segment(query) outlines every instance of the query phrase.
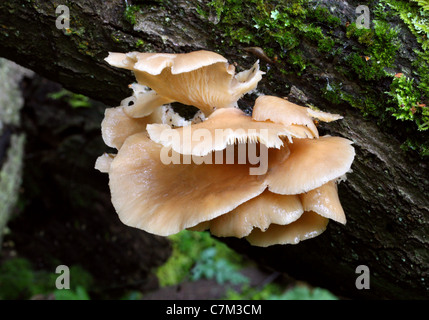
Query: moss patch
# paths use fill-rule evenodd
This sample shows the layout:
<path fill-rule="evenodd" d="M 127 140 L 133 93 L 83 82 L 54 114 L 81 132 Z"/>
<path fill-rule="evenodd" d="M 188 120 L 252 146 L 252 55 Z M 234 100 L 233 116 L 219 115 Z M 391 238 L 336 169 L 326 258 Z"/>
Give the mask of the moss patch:
<path fill-rule="evenodd" d="M 388 0 L 372 1 L 368 4 L 371 14 L 371 29 L 359 29 L 354 22 L 344 23 L 320 2 L 305 0 L 267 1 L 259 0 L 212 0 L 207 7 L 207 12 L 198 7 L 198 11 L 201 15 L 207 17 L 215 15 L 213 27 L 222 34 L 222 40 L 217 42 L 224 47 L 224 39 L 232 46 L 260 46 L 269 58 L 278 56 L 277 71 L 284 75 L 292 74 L 304 77 L 312 76 L 319 73 L 314 61 L 320 59 L 320 65 L 329 65 L 335 57 L 334 70 L 340 75 L 320 87 L 322 97 L 335 104 L 348 104 L 360 110 L 365 116 L 373 118 L 384 128 L 394 128 L 398 126 L 398 121 L 405 121 L 406 126 L 400 130 L 400 135 L 404 142 L 404 149 L 411 149 L 419 152 L 424 157 L 429 149 L 427 131 L 427 112 L 429 85 L 429 15 L 427 9 L 427 1 L 417 0 L 412 2 L 406 1 Z M 408 41 L 401 38 L 402 27 L 398 22 L 398 15 L 415 37 L 420 46 L 414 50 L 415 57 L 407 57 L 412 63 L 412 70 L 399 70 L 402 41 Z M 352 92 L 348 92 L 343 89 L 343 82 L 347 79 L 358 79 Z M 395 74 L 407 71 L 405 80 L 398 80 Z M 346 44 L 338 35 L 345 34 Z M 317 52 L 307 51 L 315 47 Z"/>

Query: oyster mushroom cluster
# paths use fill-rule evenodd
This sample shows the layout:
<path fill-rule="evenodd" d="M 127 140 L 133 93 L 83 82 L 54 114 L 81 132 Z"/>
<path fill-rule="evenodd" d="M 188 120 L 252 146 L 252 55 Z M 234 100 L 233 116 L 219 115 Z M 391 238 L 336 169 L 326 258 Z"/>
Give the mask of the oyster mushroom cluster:
<path fill-rule="evenodd" d="M 110 53 L 106 60 L 110 65 L 134 71 L 137 83 L 131 85 L 134 95 L 122 101 L 120 106 L 106 109 L 102 127 L 102 136 L 107 145 L 118 150 L 116 154 L 104 154 L 97 159 L 95 168 L 108 174 L 112 203 L 122 223 L 158 235 L 167 236 L 185 229 L 198 231 L 209 230 L 214 236 L 246 238 L 252 245 L 265 247 L 276 244 L 293 244 L 319 235 L 326 229 L 329 219 L 345 224 L 346 218 L 338 197 L 337 184 L 350 169 L 355 153 L 350 141 L 340 137 L 320 136 L 313 119 L 327 122 L 338 120 L 341 116 L 299 106 L 281 98 L 261 95 L 256 99 L 251 116 L 237 108 L 237 101 L 245 94 L 255 89 L 263 74 L 257 61 L 251 69 L 238 73 L 222 55 L 207 51 L 197 51 L 183 54 L 147 53 Z M 171 106 L 173 102 L 196 107 L 200 110 L 192 119 L 187 120 L 178 115 Z"/>

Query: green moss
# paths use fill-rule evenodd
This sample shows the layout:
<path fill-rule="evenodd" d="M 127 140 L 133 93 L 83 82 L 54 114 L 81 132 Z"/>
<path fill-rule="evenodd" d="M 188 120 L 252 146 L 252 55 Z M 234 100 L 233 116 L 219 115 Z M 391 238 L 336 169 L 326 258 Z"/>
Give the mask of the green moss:
<path fill-rule="evenodd" d="M 48 97 L 55 100 L 61 100 L 67 103 L 73 108 L 87 108 L 91 107 L 91 103 L 88 97 L 81 94 L 77 94 L 69 91 L 65 89 L 61 89 L 60 91 L 53 93 L 49 94 Z"/>
<path fill-rule="evenodd" d="M 241 261 L 240 257 L 223 243 L 220 242 L 211 237 L 209 233 L 202 232 L 183 231 L 169 237 L 172 241 L 173 249 L 173 253 L 167 262 L 156 271 L 161 286 L 175 285 L 188 278 L 195 279 L 199 276 L 197 273 L 206 274 L 207 272 L 216 271 L 215 273 L 219 273 L 222 266 L 231 271 L 240 265 Z M 218 268 L 208 271 L 207 260 L 210 260 L 212 266 Z M 224 261 L 229 261 L 225 266 Z M 197 269 L 194 268 L 199 265 Z"/>
<path fill-rule="evenodd" d="M 296 70 L 298 75 L 301 75 L 304 70 L 306 69 L 309 64 L 309 63 L 301 51 L 297 50 L 295 50 L 289 54 L 287 58 L 287 62 Z"/>
<path fill-rule="evenodd" d="M 387 75 L 385 70 L 394 65 L 396 55 L 400 46 L 398 40 L 399 29 L 395 28 L 392 28 L 389 23 L 379 20 L 373 20 L 374 29 L 358 29 L 354 23 L 349 26 L 346 33 L 347 37 L 353 38 L 363 45 L 363 48 L 358 49 L 348 55 L 345 60 L 348 65 L 360 79 L 371 80 L 378 80 Z"/>
<path fill-rule="evenodd" d="M 232 289 L 228 289 L 226 299 L 229 300 L 337 300 L 338 298 L 326 289 L 315 287 L 314 289 L 304 285 L 297 285 L 286 290 L 281 286 L 275 283 L 271 283 L 262 287 L 256 288 L 248 287 L 241 290 L 241 292 Z"/>
<path fill-rule="evenodd" d="M 216 28 L 221 29 L 225 38 L 229 39 L 230 46 L 239 43 L 262 47 L 266 53 L 276 54 L 286 66 L 301 74 L 310 65 L 299 48 L 304 38 L 318 46 L 319 51 L 325 53 L 332 51 L 335 46 L 335 41 L 324 33 L 318 23 L 328 24 L 332 29 L 340 26 L 340 20 L 336 17 L 332 16 L 326 8 L 314 8 L 308 5 L 310 1 L 293 1 L 289 0 L 280 2 L 274 1 L 267 2 L 260 0 L 214 0 L 209 3 L 209 7 L 216 12 L 218 22 Z M 243 21 L 252 21 L 252 29 L 248 28 L 247 24 L 243 24 Z"/>
<path fill-rule="evenodd" d="M 124 13 L 124 19 L 130 23 L 130 24 L 134 25 L 136 24 L 137 14 L 141 10 L 140 6 L 136 5 L 128 5 L 130 6 L 126 6 Z"/>
<path fill-rule="evenodd" d="M 419 89 L 414 84 L 414 79 L 404 76 L 400 76 L 394 78 L 390 87 L 390 91 L 386 92 L 391 98 L 392 105 L 387 108 L 396 119 L 404 121 L 414 121 L 421 132 L 429 129 L 429 107 L 422 103 L 423 96 Z"/>
<path fill-rule="evenodd" d="M 30 262 L 23 258 L 14 258 L 4 262 L 0 267 L 0 299 L 7 299 L 11 300 L 20 299 L 28 299 L 37 294 L 45 294 L 54 293 L 58 300 L 65 296 L 74 296 L 78 298 L 76 294 L 84 290 L 86 293 L 90 288 L 93 282 L 92 276 L 85 270 L 79 266 L 70 266 L 70 280 L 71 290 L 57 290 L 55 285 L 56 280 L 59 275 L 54 272 L 55 270 L 51 272 L 43 270 L 35 270 Z"/>
<path fill-rule="evenodd" d="M 322 89 L 322 96 L 326 99 L 334 104 L 339 104 L 344 100 L 343 97 L 343 93 L 341 89 L 341 84 L 334 83 L 330 83 L 328 80 L 326 87 Z"/>
<path fill-rule="evenodd" d="M 329 10 L 328 9 L 324 7 L 319 6 L 312 10 L 308 10 L 307 13 L 308 18 L 312 19 L 325 24 L 332 28 L 338 28 L 341 24 L 341 20 L 337 17 L 331 14 Z"/>
<path fill-rule="evenodd" d="M 327 53 L 330 52 L 332 52 L 335 45 L 335 41 L 331 38 L 325 37 L 318 41 L 318 47 L 319 51 Z"/>
<path fill-rule="evenodd" d="M 145 46 L 145 42 L 143 40 L 139 39 L 136 41 L 135 47 L 136 45 L 136 48 L 144 47 Z"/>
<path fill-rule="evenodd" d="M 425 141 L 421 142 L 415 140 L 411 137 L 410 137 L 406 139 L 406 141 L 401 145 L 401 149 L 405 151 L 412 151 L 416 152 L 422 156 L 423 157 L 428 157 L 429 155 L 429 141 Z"/>
<path fill-rule="evenodd" d="M 416 79 L 407 84 L 409 91 L 420 97 L 418 102 L 428 105 L 429 77 L 429 60 L 427 50 L 429 46 L 429 16 L 426 0 L 403 1 L 395 0 L 374 0 L 369 4 L 371 12 L 371 29 L 358 29 L 354 22 L 346 26 L 322 4 L 314 1 L 304 0 L 265 1 L 261 0 L 212 0 L 207 7 L 211 13 L 216 15 L 216 23 L 212 25 L 230 45 L 236 47 L 241 44 L 261 47 L 269 57 L 278 56 L 276 72 L 287 75 L 292 72 L 299 76 L 314 74 L 316 66 L 312 62 L 314 57 L 308 57 L 306 46 L 310 45 L 318 49 L 320 59 L 336 58 L 335 68 L 345 79 L 359 78 L 358 87 L 353 89 L 353 95 L 344 91 L 340 82 L 332 81 L 321 89 L 321 95 L 329 101 L 336 104 L 347 103 L 361 111 L 364 116 L 371 117 L 382 126 L 392 128 L 397 125 L 396 119 L 411 123 L 401 132 L 416 136 L 411 140 L 420 142 L 406 144 L 416 150 L 427 150 L 415 147 L 428 139 L 420 134 L 426 127 L 426 109 L 420 108 L 415 114 L 411 102 L 403 108 L 399 102 L 407 97 L 401 97 L 405 92 L 392 77 L 392 70 L 397 70 L 400 45 L 400 27 L 394 20 L 395 15 L 399 15 L 419 42 L 422 48 L 415 48 L 416 58 L 413 63 L 413 69 L 408 76 Z M 343 30 L 351 41 L 347 44 L 337 42 L 331 35 Z M 380 96 L 380 91 L 384 92 L 385 96 Z M 224 42 L 218 41 L 224 46 Z"/>
<path fill-rule="evenodd" d="M 380 2 L 388 6 L 397 13 L 414 35 L 419 43 L 421 44 L 423 49 L 425 50 L 429 49 L 429 13 L 427 1 L 417 0 L 413 0 L 414 3 L 408 1 L 388 0 L 380 0 Z"/>

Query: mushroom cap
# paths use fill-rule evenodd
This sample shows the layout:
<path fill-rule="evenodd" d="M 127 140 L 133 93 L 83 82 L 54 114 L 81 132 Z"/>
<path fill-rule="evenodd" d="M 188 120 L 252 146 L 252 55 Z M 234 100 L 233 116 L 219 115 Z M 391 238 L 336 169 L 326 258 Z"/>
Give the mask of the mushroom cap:
<path fill-rule="evenodd" d="M 109 175 L 109 183 L 113 204 L 122 222 L 127 225 L 142 229 L 153 234 L 166 236 L 194 226 L 204 221 L 213 219 L 232 210 L 236 207 L 263 192 L 266 187 L 263 176 L 249 175 L 249 165 L 229 164 L 197 164 L 193 161 L 189 164 L 176 164 L 172 163 L 167 165 L 162 162 L 166 152 L 173 151 L 166 149 L 150 140 L 144 133 L 138 133 L 127 138 L 110 166 Z"/>
<path fill-rule="evenodd" d="M 331 219 L 340 223 L 345 224 L 346 222 L 346 217 L 338 196 L 337 187 L 335 181 L 330 181 L 318 188 L 312 190 L 306 193 L 300 195 L 301 201 L 305 211 L 311 211 L 315 212 L 324 217 Z"/>
<path fill-rule="evenodd" d="M 286 126 L 295 125 L 300 125 L 309 129 L 312 134 L 311 138 L 319 136 L 318 131 L 311 117 L 307 111 L 308 108 L 292 103 L 287 100 L 273 96 L 260 96 L 256 99 L 252 114 L 252 118 L 258 121 L 266 121 L 268 120 L 276 123 L 280 123 Z"/>
<path fill-rule="evenodd" d="M 171 103 L 173 101 L 167 98 L 163 97 L 159 95 L 154 91 L 145 86 L 134 83 L 130 86 L 133 90 L 133 95 L 121 101 L 121 104 L 124 108 L 124 112 L 129 116 L 135 118 L 141 118 L 149 115 L 155 111 L 159 107 L 163 105 Z"/>
<path fill-rule="evenodd" d="M 138 82 L 149 87 L 167 100 L 180 102 L 186 105 L 192 105 L 203 111 L 206 116 L 210 114 L 217 108 L 232 107 L 236 105 L 236 101 L 245 93 L 255 88 L 262 77 L 263 72 L 259 70 L 258 61 L 248 72 L 244 71 L 236 75 L 234 66 L 228 64 L 226 59 L 217 53 L 202 50 L 183 54 L 147 53 L 130 52 L 126 54 L 110 53 L 106 60 L 110 64 L 117 67 L 133 70 Z M 139 110 L 133 110 L 134 114 L 139 114 Z"/>
<path fill-rule="evenodd" d="M 281 195 L 270 192 L 267 190 L 258 196 L 242 204 L 230 212 L 211 220 L 209 225 L 203 227 L 210 228 L 210 232 L 216 236 L 223 237 L 229 237 L 231 236 L 241 238 L 249 235 L 255 227 L 261 230 L 265 230 L 272 224 L 284 225 L 289 224 L 298 219 L 302 215 L 304 211 L 298 195 Z"/>
<path fill-rule="evenodd" d="M 309 115 L 313 118 L 317 119 L 324 122 L 330 122 L 338 120 L 343 118 L 344 117 L 338 114 L 334 114 L 318 110 L 314 110 L 310 108 L 307 108 L 307 111 Z"/>
<path fill-rule="evenodd" d="M 104 154 L 100 156 L 96 159 L 95 168 L 96 169 L 103 173 L 108 173 L 110 169 L 111 164 L 113 160 L 116 155 L 107 153 L 104 153 Z"/>
<path fill-rule="evenodd" d="M 127 115 L 124 111 L 124 107 L 120 106 L 115 108 L 106 108 L 103 120 L 101 124 L 102 137 L 106 145 L 113 148 L 119 149 L 127 138 L 135 133 L 144 132 L 148 123 L 152 123 L 158 121 L 156 114 L 149 115 L 148 117 L 140 118 L 132 118 Z"/>
<path fill-rule="evenodd" d="M 220 62 L 227 63 L 227 59 L 219 54 L 209 51 L 201 50 L 183 54 L 155 53 L 143 53 L 139 52 L 119 53 L 109 52 L 109 56 L 104 60 L 115 67 L 141 71 L 153 75 L 159 75 L 166 68 L 171 68 L 171 74 L 178 74 L 188 72 Z"/>
<path fill-rule="evenodd" d="M 256 99 L 252 114 L 252 118 L 259 121 L 265 121 L 269 120 L 277 123 L 281 123 L 287 126 L 293 125 L 297 126 L 301 126 L 307 129 L 310 133 L 307 138 L 318 138 L 319 134 L 317 128 L 314 123 L 313 118 L 316 118 L 322 121 L 328 122 L 340 119 L 343 117 L 342 116 L 325 112 L 313 110 L 307 107 L 303 107 L 281 98 L 273 96 L 261 96 Z"/>
<path fill-rule="evenodd" d="M 174 151 L 183 154 L 200 156 L 204 156 L 213 151 L 224 150 L 227 146 L 237 142 L 241 143 L 250 142 L 259 142 L 270 148 L 279 148 L 284 145 L 283 141 L 280 137 L 290 137 L 295 134 L 288 130 L 283 125 L 270 122 L 260 121 L 255 121 L 238 108 L 225 108 L 223 109 L 218 109 L 203 122 L 186 127 L 173 129 L 166 125 L 152 124 L 147 126 L 147 130 L 151 139 L 156 142 L 161 144 L 166 147 L 171 146 Z"/>
<path fill-rule="evenodd" d="M 329 181 L 337 179 L 349 171 L 354 158 L 355 153 L 354 149 L 351 145 L 352 141 L 340 137 L 324 136 L 317 139 L 293 139 L 293 143 L 288 143 L 288 148 L 274 149 L 269 149 L 269 168 L 266 178 L 270 191 L 275 193 L 284 194 L 297 194 L 304 193 L 321 186 Z"/>
<path fill-rule="evenodd" d="M 271 224 L 265 232 L 255 228 L 246 238 L 250 244 L 261 247 L 265 247 L 277 244 L 297 244 L 301 241 L 316 237 L 325 231 L 329 220 L 312 211 L 308 211 L 303 213 L 299 219 L 287 225 L 283 225 Z"/>
<path fill-rule="evenodd" d="M 154 123 L 167 123 L 174 126 L 186 126 L 191 124 L 191 121 L 185 119 L 178 114 L 168 105 L 163 105 L 163 106 L 156 108 L 154 112 L 143 118 L 134 118 L 127 115 L 124 110 L 126 107 L 121 106 L 114 108 L 107 108 L 105 111 L 105 115 L 101 125 L 102 135 L 105 144 L 113 148 L 119 149 L 127 138 L 135 133 L 146 132 L 146 125 Z"/>

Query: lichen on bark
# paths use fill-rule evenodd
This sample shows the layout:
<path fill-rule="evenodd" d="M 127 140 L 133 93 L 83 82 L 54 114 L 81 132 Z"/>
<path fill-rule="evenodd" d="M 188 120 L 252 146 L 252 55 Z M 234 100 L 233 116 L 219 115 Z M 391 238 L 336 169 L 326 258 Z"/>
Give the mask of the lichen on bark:
<path fill-rule="evenodd" d="M 13 129 L 19 125 L 20 121 L 19 111 L 23 105 L 23 100 L 19 88 L 19 82 L 22 76 L 30 72 L 10 61 L 4 59 L 0 59 L 0 244 L 9 218 L 12 212 L 18 198 L 18 190 L 21 183 L 24 144 L 25 138 L 23 134 L 19 134 L 13 133 Z"/>

